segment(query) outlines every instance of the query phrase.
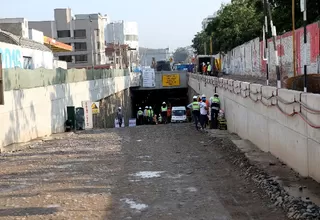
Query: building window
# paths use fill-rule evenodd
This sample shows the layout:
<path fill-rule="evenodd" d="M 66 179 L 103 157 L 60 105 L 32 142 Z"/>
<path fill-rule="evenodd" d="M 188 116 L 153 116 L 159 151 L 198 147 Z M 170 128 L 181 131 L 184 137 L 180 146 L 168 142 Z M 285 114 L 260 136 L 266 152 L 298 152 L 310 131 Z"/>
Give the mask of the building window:
<path fill-rule="evenodd" d="M 138 36 L 136 35 L 125 35 L 125 40 L 128 41 L 138 41 Z"/>
<path fill-rule="evenodd" d="M 23 68 L 26 69 L 33 69 L 32 66 L 33 68 L 32 57 L 29 57 L 23 56 Z"/>
<path fill-rule="evenodd" d="M 95 29 L 96 35 L 98 38 L 99 36 L 100 30 L 99 29 Z"/>
<path fill-rule="evenodd" d="M 97 41 L 97 50 L 100 50 L 100 41 Z"/>
<path fill-rule="evenodd" d="M 75 62 L 78 63 L 85 63 L 89 60 L 88 59 L 87 55 L 75 55 Z"/>
<path fill-rule="evenodd" d="M 61 31 L 57 31 L 57 34 L 58 38 L 64 38 L 71 37 L 71 35 L 70 30 L 59 30 Z"/>
<path fill-rule="evenodd" d="M 77 39 L 85 39 L 86 37 L 86 30 L 84 29 L 80 29 L 78 30 L 74 30 L 74 38 Z"/>
<path fill-rule="evenodd" d="M 100 65 L 101 61 L 101 55 L 102 54 L 98 53 L 98 62 Z"/>
<path fill-rule="evenodd" d="M 72 56 L 59 56 L 59 60 L 61 61 L 72 62 Z"/>
<path fill-rule="evenodd" d="M 87 49 L 87 44 L 85 42 L 82 42 L 78 43 L 74 43 L 74 47 L 75 51 L 86 51 Z"/>

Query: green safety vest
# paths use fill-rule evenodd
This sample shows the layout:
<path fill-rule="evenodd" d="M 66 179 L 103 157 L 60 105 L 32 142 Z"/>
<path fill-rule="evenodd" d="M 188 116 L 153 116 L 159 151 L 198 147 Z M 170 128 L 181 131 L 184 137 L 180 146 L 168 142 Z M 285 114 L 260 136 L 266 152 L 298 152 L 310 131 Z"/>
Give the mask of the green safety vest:
<path fill-rule="evenodd" d="M 151 117 L 150 116 L 151 112 L 150 110 L 147 110 L 147 116 Z"/>
<path fill-rule="evenodd" d="M 141 110 L 139 110 L 138 113 L 139 116 L 143 115 L 143 111 Z"/>
<path fill-rule="evenodd" d="M 199 111 L 200 109 L 200 107 L 199 102 L 193 102 L 192 105 L 192 109 L 195 111 Z"/>
<path fill-rule="evenodd" d="M 211 102 L 214 103 L 220 103 L 220 99 L 216 97 L 212 97 L 214 98 L 211 98 Z"/>
<path fill-rule="evenodd" d="M 150 115 L 152 118 L 153 114 L 153 110 L 150 110 Z"/>
<path fill-rule="evenodd" d="M 211 65 L 209 64 L 207 68 L 208 71 L 211 71 Z"/>
<path fill-rule="evenodd" d="M 167 111 L 167 106 L 165 107 L 161 107 L 161 111 L 163 112 Z"/>

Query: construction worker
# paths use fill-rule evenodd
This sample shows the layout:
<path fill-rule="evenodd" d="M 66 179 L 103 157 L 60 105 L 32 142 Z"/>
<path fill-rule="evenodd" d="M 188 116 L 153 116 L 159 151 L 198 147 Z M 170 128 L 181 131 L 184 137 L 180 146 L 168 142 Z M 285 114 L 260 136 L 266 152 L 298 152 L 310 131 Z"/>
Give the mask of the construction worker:
<path fill-rule="evenodd" d="M 207 74 L 210 75 L 211 75 L 212 69 L 212 67 L 209 61 L 207 64 Z"/>
<path fill-rule="evenodd" d="M 204 95 L 202 95 L 202 102 L 200 102 L 200 120 L 201 128 L 203 131 L 206 127 L 206 124 L 208 120 L 208 108 L 206 102 L 206 96 Z"/>
<path fill-rule="evenodd" d="M 217 120 L 220 109 L 220 101 L 219 96 L 216 92 L 213 97 L 210 98 L 211 117 L 211 120 L 210 129 L 217 129 L 218 125 L 218 120 Z"/>
<path fill-rule="evenodd" d="M 198 97 L 197 96 L 193 96 L 193 102 L 188 105 L 187 108 L 191 108 L 192 109 L 192 113 L 195 123 L 196 129 L 199 130 L 198 124 L 199 120 L 200 112 L 200 104 L 198 100 Z"/>
<path fill-rule="evenodd" d="M 143 117 L 144 121 L 144 124 L 147 124 L 148 118 L 148 114 L 147 116 L 148 112 L 147 113 L 148 109 L 148 106 L 145 106 Z"/>
<path fill-rule="evenodd" d="M 142 125 L 143 123 L 143 114 L 144 114 L 141 107 L 139 107 L 139 109 L 137 113 L 138 125 Z"/>
<path fill-rule="evenodd" d="M 117 116 L 118 122 L 120 129 L 122 126 L 123 116 L 122 112 L 122 108 L 120 107 L 118 107 Z"/>
<path fill-rule="evenodd" d="M 158 119 L 159 124 L 163 123 L 162 122 L 162 117 L 160 113 Z"/>
<path fill-rule="evenodd" d="M 204 126 L 206 129 L 207 124 L 208 126 L 209 120 L 209 110 L 208 112 L 209 108 L 209 102 L 206 98 L 206 96 L 204 93 L 201 97 L 201 101 L 199 101 L 205 103 L 205 104 L 207 108 L 207 117 L 205 118 L 205 122 Z"/>
<path fill-rule="evenodd" d="M 161 113 L 164 125 L 165 124 L 167 124 L 167 112 L 168 108 L 165 101 L 164 103 L 163 101 L 161 108 Z"/>
<path fill-rule="evenodd" d="M 154 112 L 153 111 L 151 105 L 149 108 L 150 113 L 149 118 L 150 123 L 154 122 L 153 121 Z"/>

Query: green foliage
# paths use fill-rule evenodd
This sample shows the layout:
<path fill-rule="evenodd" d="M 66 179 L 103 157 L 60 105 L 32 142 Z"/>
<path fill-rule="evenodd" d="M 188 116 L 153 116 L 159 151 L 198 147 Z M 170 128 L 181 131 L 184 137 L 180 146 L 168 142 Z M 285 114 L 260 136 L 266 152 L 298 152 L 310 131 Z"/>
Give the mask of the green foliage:
<path fill-rule="evenodd" d="M 232 0 L 231 3 L 222 5 L 215 18 L 209 23 L 206 29 L 196 34 L 192 42 L 193 42 L 192 46 L 195 50 L 197 54 L 204 54 L 204 44 L 207 44 L 207 53 L 210 53 L 210 37 L 212 37 L 213 53 L 221 52 L 225 52 L 233 48 L 262 35 L 262 28 L 264 21 L 264 17 L 263 0 Z M 276 27 L 279 34 L 292 30 L 292 9 L 290 0 L 269 0 L 271 7 L 273 18 L 273 22 Z M 308 23 L 312 23 L 320 19 L 320 0 L 307 0 Z M 300 9 L 300 0 L 295 0 L 296 4 L 295 9 L 296 28 L 302 27 L 303 19 Z"/>
<path fill-rule="evenodd" d="M 189 53 L 187 49 L 188 48 L 180 47 L 178 48 L 177 48 L 173 54 L 173 58 L 175 62 L 185 62 L 189 56 Z"/>

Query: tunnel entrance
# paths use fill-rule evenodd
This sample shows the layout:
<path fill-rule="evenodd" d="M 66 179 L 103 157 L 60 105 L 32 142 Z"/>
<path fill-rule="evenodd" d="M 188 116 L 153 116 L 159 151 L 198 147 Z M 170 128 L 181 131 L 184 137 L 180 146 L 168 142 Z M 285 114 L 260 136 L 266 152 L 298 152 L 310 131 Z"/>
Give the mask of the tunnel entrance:
<path fill-rule="evenodd" d="M 190 103 L 188 103 L 188 88 L 170 89 L 147 90 L 144 90 L 132 88 L 131 93 L 132 103 L 132 107 L 133 115 L 136 115 L 137 112 L 139 107 L 145 108 L 145 106 L 151 106 L 156 114 L 159 114 L 162 102 L 166 102 L 168 106 L 185 106 Z"/>

